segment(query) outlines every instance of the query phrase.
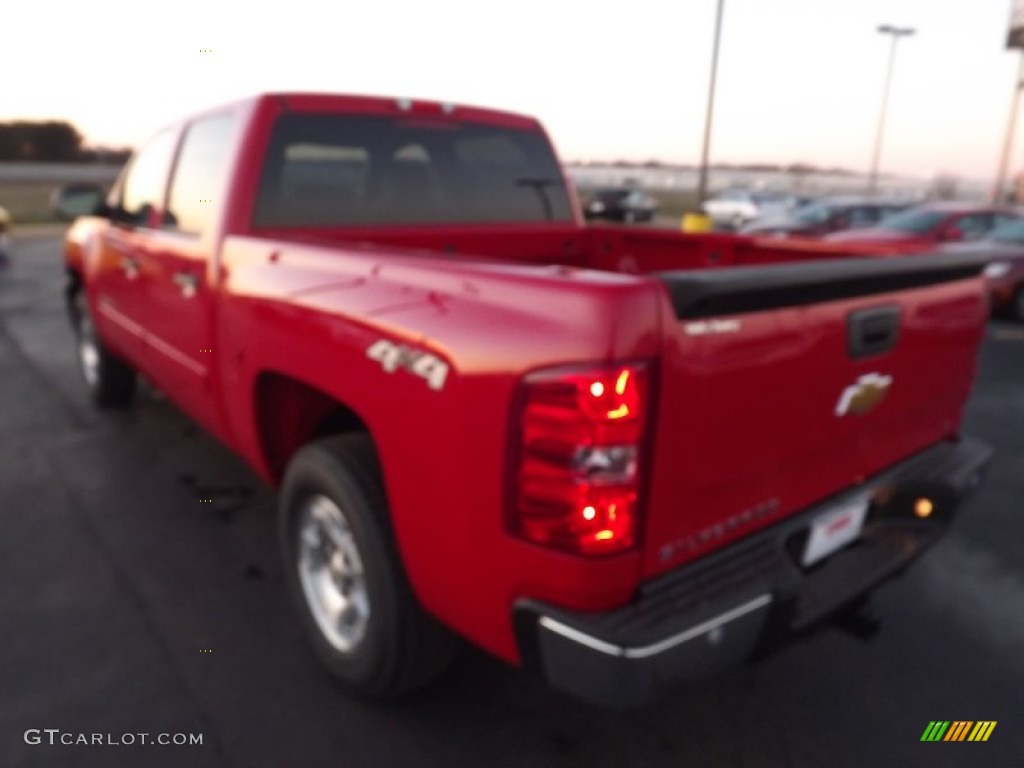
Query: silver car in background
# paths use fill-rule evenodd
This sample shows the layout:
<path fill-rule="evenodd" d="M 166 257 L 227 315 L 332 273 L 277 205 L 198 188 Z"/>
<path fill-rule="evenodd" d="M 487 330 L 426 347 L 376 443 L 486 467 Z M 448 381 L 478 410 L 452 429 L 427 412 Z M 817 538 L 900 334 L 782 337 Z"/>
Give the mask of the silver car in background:
<path fill-rule="evenodd" d="M 703 212 L 711 218 L 716 226 L 734 229 L 739 229 L 754 219 L 784 215 L 804 201 L 791 195 L 780 192 L 739 189 L 726 189 L 716 194 L 701 205 Z"/>

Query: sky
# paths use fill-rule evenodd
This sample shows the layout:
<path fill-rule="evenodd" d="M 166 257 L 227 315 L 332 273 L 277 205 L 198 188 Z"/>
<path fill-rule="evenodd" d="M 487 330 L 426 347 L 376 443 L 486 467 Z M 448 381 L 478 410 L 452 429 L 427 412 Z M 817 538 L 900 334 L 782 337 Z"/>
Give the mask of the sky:
<path fill-rule="evenodd" d="M 716 0 L 375 0 L 177 1 L 161 4 L 119 0 L 10 0 L 0 49 L 0 119 L 69 119 L 92 145 L 133 146 L 168 122 L 200 109 L 263 91 L 296 90 L 404 96 L 500 108 L 540 117 L 564 159 L 699 163 L 711 60 Z M 870 165 L 891 39 L 876 32 L 879 23 L 915 27 L 916 34 L 898 42 L 881 166 L 883 172 L 920 176 L 946 173 L 974 179 L 993 178 L 1007 127 L 1020 54 L 1004 48 L 1012 0 L 725 0 L 711 156 L 717 162 L 808 163 L 866 171 Z M 1016 134 L 1011 171 L 1024 170 L 1024 117 Z"/>

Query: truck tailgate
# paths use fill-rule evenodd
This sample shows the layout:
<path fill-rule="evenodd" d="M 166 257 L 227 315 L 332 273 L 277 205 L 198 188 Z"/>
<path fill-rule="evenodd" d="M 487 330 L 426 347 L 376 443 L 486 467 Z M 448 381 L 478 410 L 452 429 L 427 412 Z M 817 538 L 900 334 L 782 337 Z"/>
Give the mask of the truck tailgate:
<path fill-rule="evenodd" d="M 673 315 L 666 318 L 645 532 L 644 575 L 651 577 L 865 481 L 892 464 L 957 435 L 961 415 L 974 375 L 977 349 L 987 314 L 978 258 L 945 255 L 890 259 L 854 259 L 778 266 L 660 273 L 672 299 Z"/>

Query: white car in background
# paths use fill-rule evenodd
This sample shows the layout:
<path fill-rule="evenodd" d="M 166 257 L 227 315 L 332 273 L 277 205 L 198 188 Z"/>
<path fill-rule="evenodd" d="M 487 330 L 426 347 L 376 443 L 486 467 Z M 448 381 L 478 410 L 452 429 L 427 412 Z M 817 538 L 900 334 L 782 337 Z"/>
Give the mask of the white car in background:
<path fill-rule="evenodd" d="M 783 216 L 801 202 L 796 198 L 787 194 L 777 192 L 740 189 L 726 189 L 716 194 L 701 205 L 702 210 L 713 220 L 716 226 L 725 226 L 732 229 L 738 229 L 756 218 Z"/>

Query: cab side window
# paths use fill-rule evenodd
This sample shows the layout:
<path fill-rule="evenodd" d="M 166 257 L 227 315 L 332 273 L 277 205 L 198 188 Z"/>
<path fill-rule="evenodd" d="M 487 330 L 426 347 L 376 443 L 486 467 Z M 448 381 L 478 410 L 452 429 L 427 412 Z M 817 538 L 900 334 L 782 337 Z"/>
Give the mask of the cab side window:
<path fill-rule="evenodd" d="M 220 198 L 226 190 L 228 154 L 233 142 L 235 119 L 232 113 L 223 113 L 200 119 L 192 123 L 187 130 L 172 178 L 164 227 L 188 234 L 202 236 L 210 230 L 214 213 L 222 202 Z"/>
<path fill-rule="evenodd" d="M 122 220 L 140 227 L 155 227 L 154 213 L 162 207 L 169 173 L 175 149 L 176 135 L 174 129 L 168 129 L 153 137 L 133 158 L 120 185 L 120 199 L 117 206 Z"/>

